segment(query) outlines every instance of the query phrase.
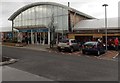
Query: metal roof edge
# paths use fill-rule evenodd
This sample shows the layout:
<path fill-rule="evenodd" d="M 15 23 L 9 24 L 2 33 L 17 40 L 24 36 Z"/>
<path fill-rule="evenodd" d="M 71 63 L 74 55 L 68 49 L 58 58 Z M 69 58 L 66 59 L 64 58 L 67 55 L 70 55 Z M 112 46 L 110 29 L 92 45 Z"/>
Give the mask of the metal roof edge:
<path fill-rule="evenodd" d="M 28 9 L 29 8 L 36 6 L 43 5 L 53 5 L 63 7 L 71 11 L 77 12 L 79 14 L 88 18 L 92 18 L 91 19 L 95 17 L 93 17 L 79 11 L 75 9 L 61 4 L 53 2 L 36 2 L 34 3 L 33 3 L 26 5 L 19 9 L 11 15 L 8 19 L 8 20 L 12 20 L 11 21 L 22 12 Z"/>

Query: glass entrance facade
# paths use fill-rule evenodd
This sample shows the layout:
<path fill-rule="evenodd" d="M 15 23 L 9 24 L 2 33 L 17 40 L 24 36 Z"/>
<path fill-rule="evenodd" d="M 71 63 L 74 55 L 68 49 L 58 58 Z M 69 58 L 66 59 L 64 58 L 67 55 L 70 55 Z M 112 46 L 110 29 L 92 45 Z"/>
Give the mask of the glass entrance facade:
<path fill-rule="evenodd" d="M 14 28 L 15 28 L 19 30 L 19 32 L 27 33 L 23 38 L 27 36 L 27 37 L 30 36 L 31 40 L 29 38 L 29 43 L 39 43 L 48 44 L 50 42 L 50 38 L 48 38 L 49 31 L 51 24 L 52 23 L 55 28 L 55 32 L 60 33 L 64 33 L 62 32 L 68 31 L 68 9 L 65 8 L 60 6 L 52 5 L 47 5 L 43 4 L 45 5 L 34 6 L 27 9 L 23 11 L 18 15 L 16 17 L 13 21 L 14 25 L 13 24 Z M 28 33 L 31 33 L 31 35 L 28 35 Z M 40 35 L 40 39 L 39 37 Z"/>
<path fill-rule="evenodd" d="M 14 27 L 18 29 L 25 28 L 41 28 L 46 27 L 44 28 L 49 28 L 50 23 L 53 22 L 53 23 L 56 27 L 56 31 L 59 31 L 68 30 L 68 9 L 63 8 L 63 7 L 51 5 L 38 5 L 40 6 L 35 6 L 28 9 L 22 12 L 13 20 L 14 24 Z"/>

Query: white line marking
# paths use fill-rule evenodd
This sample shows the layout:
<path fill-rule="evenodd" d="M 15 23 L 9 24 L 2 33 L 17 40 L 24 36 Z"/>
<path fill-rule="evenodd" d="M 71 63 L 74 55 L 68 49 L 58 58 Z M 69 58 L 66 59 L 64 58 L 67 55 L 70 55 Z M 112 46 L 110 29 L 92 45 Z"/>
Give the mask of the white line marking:
<path fill-rule="evenodd" d="M 117 55 L 112 58 L 116 58 L 119 54 L 120 53 L 116 54 Z"/>

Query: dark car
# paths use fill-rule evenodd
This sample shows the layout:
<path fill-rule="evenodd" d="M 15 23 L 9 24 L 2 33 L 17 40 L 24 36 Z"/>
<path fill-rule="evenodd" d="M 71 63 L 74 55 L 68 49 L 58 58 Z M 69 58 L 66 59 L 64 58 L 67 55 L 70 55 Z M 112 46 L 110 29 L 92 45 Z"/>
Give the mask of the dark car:
<path fill-rule="evenodd" d="M 116 50 L 116 48 L 114 44 L 112 45 L 107 45 L 108 50 Z M 118 46 L 118 50 L 120 50 L 120 43 Z"/>
<path fill-rule="evenodd" d="M 96 42 L 90 41 L 92 42 L 87 42 L 83 44 L 82 51 L 83 55 L 84 54 L 92 53 L 93 55 L 93 53 L 99 55 L 102 53 L 105 53 L 105 48 L 103 44 L 98 42 Z"/>
<path fill-rule="evenodd" d="M 59 51 L 65 50 L 66 52 L 67 50 L 71 52 L 78 50 L 80 50 L 80 46 L 78 42 L 74 39 L 63 39 L 62 41 L 61 39 L 57 47 Z"/>

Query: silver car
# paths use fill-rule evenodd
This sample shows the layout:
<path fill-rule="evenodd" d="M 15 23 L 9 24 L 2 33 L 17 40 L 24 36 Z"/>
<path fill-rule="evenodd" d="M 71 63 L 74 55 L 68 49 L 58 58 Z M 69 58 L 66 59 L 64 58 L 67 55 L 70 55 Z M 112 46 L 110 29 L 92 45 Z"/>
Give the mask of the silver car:
<path fill-rule="evenodd" d="M 57 47 L 59 51 L 65 50 L 66 51 L 67 50 L 71 52 L 78 50 L 80 50 L 80 46 L 78 42 L 74 39 L 64 39 L 60 41 Z"/>

